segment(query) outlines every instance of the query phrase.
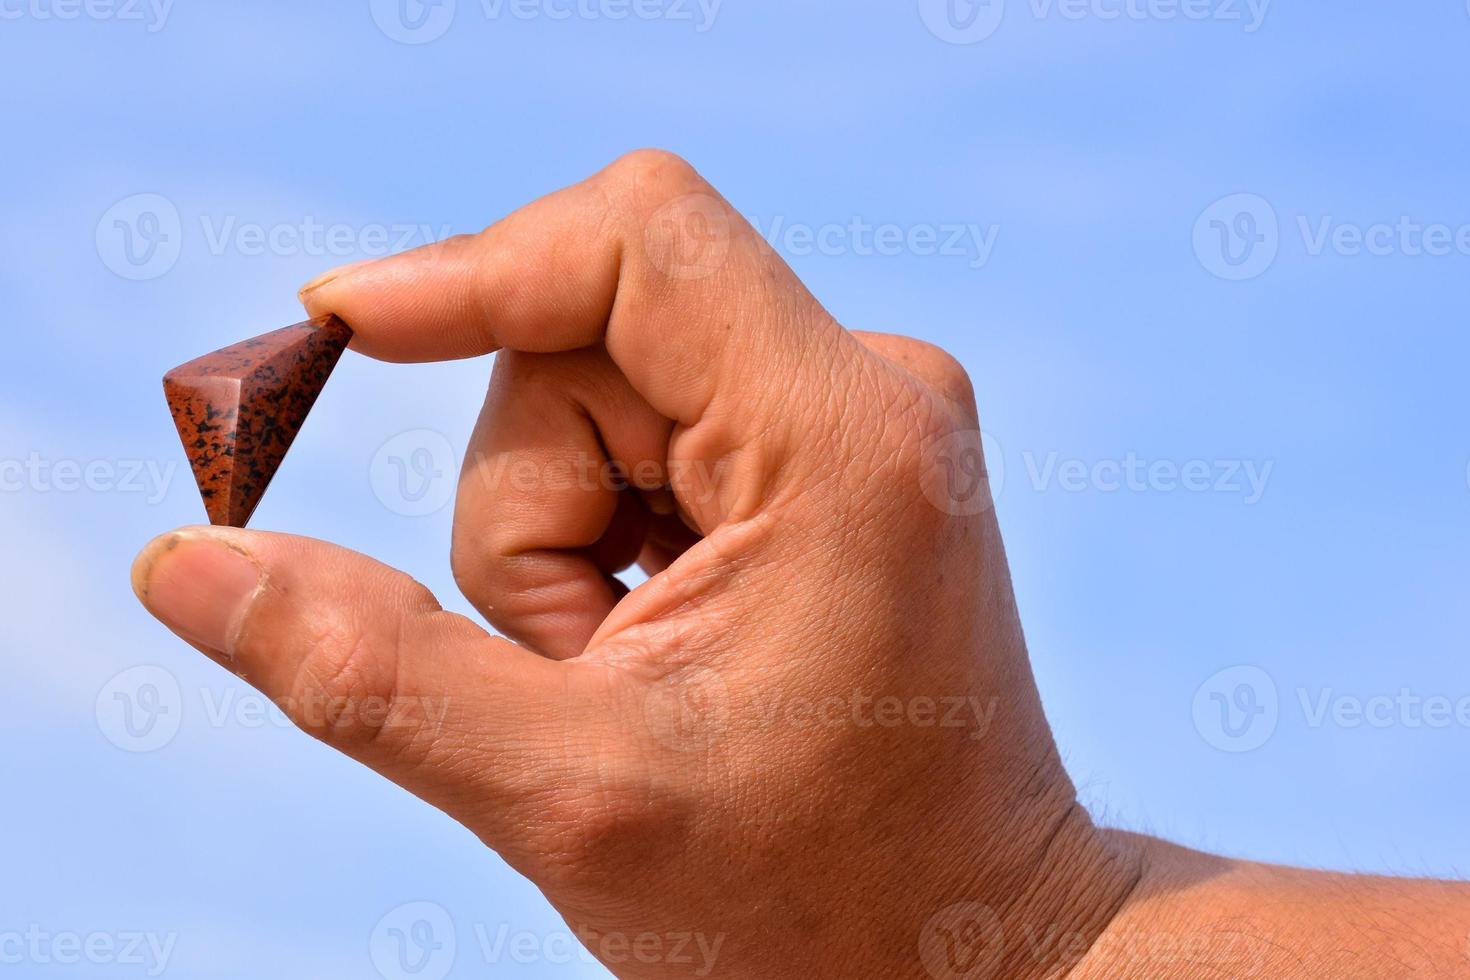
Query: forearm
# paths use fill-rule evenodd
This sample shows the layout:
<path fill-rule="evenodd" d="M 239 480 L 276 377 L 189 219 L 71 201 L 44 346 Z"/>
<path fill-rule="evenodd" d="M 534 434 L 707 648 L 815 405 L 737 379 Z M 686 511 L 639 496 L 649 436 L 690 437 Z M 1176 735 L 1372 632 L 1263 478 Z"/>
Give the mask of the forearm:
<path fill-rule="evenodd" d="M 1130 898 L 1069 975 L 1068 980 L 1135 978 L 1229 978 L 1460 977 L 1470 972 L 1470 884 L 1335 874 L 1223 859 L 1134 835 L 1118 835 L 1137 843 L 1143 856 L 1142 878 Z"/>

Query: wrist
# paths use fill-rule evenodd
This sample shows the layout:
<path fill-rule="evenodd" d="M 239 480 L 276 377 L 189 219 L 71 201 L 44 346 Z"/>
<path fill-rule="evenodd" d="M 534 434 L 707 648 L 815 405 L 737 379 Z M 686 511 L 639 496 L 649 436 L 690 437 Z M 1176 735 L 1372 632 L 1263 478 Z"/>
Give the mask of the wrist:
<path fill-rule="evenodd" d="M 1053 754 L 1020 796 L 1006 802 L 1006 817 L 982 822 L 985 840 L 971 841 L 974 872 L 955 882 L 941 902 L 930 902 L 926 915 L 919 916 L 918 967 L 913 976 L 935 980 L 967 980 L 978 977 L 1014 980 L 1067 977 L 1105 935 L 1140 883 L 1144 867 L 1143 848 L 1134 837 L 1100 830 L 1076 799 L 1074 788 Z"/>

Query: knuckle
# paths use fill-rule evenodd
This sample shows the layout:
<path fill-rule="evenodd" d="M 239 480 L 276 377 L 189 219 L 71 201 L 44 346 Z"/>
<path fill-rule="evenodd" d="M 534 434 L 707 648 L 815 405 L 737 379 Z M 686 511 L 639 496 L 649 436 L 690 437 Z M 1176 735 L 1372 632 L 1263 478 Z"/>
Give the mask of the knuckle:
<path fill-rule="evenodd" d="M 903 345 L 891 355 L 913 374 L 957 407 L 973 416 L 975 401 L 973 383 L 967 370 L 957 358 L 939 346 L 917 339 L 905 338 Z"/>
<path fill-rule="evenodd" d="M 662 864 L 669 848 L 687 840 L 705 812 L 697 774 L 686 770 L 683 757 L 672 761 L 659 749 L 632 738 L 611 743 L 589 732 L 584 736 L 573 735 L 565 756 L 568 765 L 553 784 L 545 784 L 535 798 L 531 842 L 546 874 L 558 886 L 605 894 L 608 887 L 630 882 Z M 628 711 L 641 715 L 647 688 L 624 671 L 597 671 L 594 687 L 581 689 L 581 695 L 612 708 L 616 716 Z"/>
<path fill-rule="evenodd" d="M 687 839 L 695 817 L 693 807 L 677 804 L 678 793 L 655 794 L 651 787 L 629 783 L 614 787 L 604 783 L 598 792 L 564 796 L 546 807 L 539 851 L 547 861 L 547 872 L 559 885 L 601 891 L 611 884 L 626 881 L 661 863 L 660 856 L 671 841 Z"/>
<path fill-rule="evenodd" d="M 973 412 L 975 401 L 973 382 L 967 370 L 959 360 L 948 352 L 934 345 L 924 344 L 934 384 L 952 401 Z"/>
<path fill-rule="evenodd" d="M 632 151 L 623 155 L 607 168 L 606 175 L 615 183 L 626 187 L 639 188 L 653 187 L 680 190 L 704 183 L 697 172 L 688 161 L 673 152 L 656 148 L 646 148 Z"/>
<path fill-rule="evenodd" d="M 976 423 L 955 406 L 949 396 L 943 394 L 931 382 L 921 386 L 911 383 L 892 386 L 882 402 L 879 417 L 868 436 L 872 462 L 870 478 L 882 491 L 877 495 L 901 505 L 906 520 L 945 523 L 943 512 L 932 507 L 915 505 L 925 500 L 932 492 L 938 460 L 976 428 Z"/>
<path fill-rule="evenodd" d="M 677 155 L 663 150 L 650 149 L 634 151 L 621 157 L 606 169 L 601 176 L 600 187 L 609 219 L 615 224 L 625 222 L 642 227 L 654 215 L 681 200 L 700 202 L 698 207 L 723 213 L 727 208 L 691 164 Z"/>

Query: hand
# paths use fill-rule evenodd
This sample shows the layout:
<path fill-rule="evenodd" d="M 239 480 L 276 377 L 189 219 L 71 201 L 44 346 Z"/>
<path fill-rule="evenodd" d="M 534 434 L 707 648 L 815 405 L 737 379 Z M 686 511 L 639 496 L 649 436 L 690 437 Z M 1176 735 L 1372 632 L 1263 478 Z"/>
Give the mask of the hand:
<path fill-rule="evenodd" d="M 1074 801 L 1033 690 L 992 509 L 930 502 L 940 456 L 978 428 L 967 378 L 954 359 L 919 341 L 843 331 L 762 240 L 683 162 L 644 151 L 477 234 L 350 269 L 304 293 L 311 314 L 335 312 L 355 329 L 357 351 L 393 361 L 457 358 L 498 351 L 491 390 L 467 454 L 456 510 L 452 568 L 466 596 L 512 644 L 441 608 L 424 589 L 398 572 L 326 543 L 259 532 L 192 528 L 156 539 L 135 569 L 139 596 L 167 625 L 287 707 L 303 727 L 450 813 L 532 879 L 582 936 L 697 933 L 718 950 L 719 977 L 925 976 L 916 948 L 930 918 L 955 902 L 988 904 L 1003 921 L 1038 910 L 1096 925 L 1097 910 L 1066 908 L 1078 880 L 1121 897 L 1136 869 L 1103 846 Z M 625 978 L 690 975 L 687 965 L 630 961 L 608 965 Z M 612 575 L 636 559 L 652 578 L 628 595 Z"/>
<path fill-rule="evenodd" d="M 1081 961 L 1139 885 L 1147 844 L 1094 828 L 1061 767 L 1032 682 L 997 525 L 983 482 L 974 401 L 964 372 L 948 355 L 915 340 L 844 331 L 734 211 L 682 161 L 642 151 L 482 232 L 329 275 L 304 291 L 311 314 L 336 313 L 355 329 L 357 351 L 396 362 L 500 354 L 460 480 L 451 564 L 463 592 L 509 642 L 452 613 L 405 575 L 327 543 L 260 532 L 190 527 L 154 540 L 135 565 L 135 587 L 147 607 L 174 631 L 279 702 L 302 727 L 451 814 L 540 887 L 590 948 L 620 977 L 874 978 L 1056 975 Z M 652 578 L 629 594 L 612 575 L 636 560 Z M 668 941 L 635 953 L 631 939 L 652 934 Z"/>

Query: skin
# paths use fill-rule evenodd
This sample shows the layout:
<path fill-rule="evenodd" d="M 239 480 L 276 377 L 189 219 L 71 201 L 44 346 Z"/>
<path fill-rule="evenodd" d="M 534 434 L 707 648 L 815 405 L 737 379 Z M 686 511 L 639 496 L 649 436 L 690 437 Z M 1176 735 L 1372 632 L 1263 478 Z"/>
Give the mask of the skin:
<path fill-rule="evenodd" d="M 136 561 L 133 584 L 145 606 L 176 633 L 281 704 L 302 728 L 454 816 L 536 885 L 617 977 L 825 978 L 1463 976 L 1470 967 L 1470 891 L 1460 884 L 1341 876 L 1231 861 L 1096 827 L 1078 803 L 1037 698 L 994 511 L 953 476 L 978 476 L 978 420 L 967 374 L 947 353 L 913 339 L 843 330 L 754 231 L 681 159 L 643 150 L 479 233 L 327 274 L 302 290 L 310 314 L 335 312 L 356 329 L 355 350 L 392 362 L 462 358 L 497 351 L 493 381 L 461 475 L 451 561 L 459 586 L 502 637 L 442 608 L 419 583 L 369 558 L 320 541 L 256 531 L 188 527 L 153 540 Z M 612 575 L 636 561 L 652 577 L 630 593 Z"/>

